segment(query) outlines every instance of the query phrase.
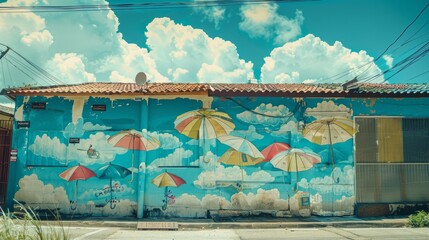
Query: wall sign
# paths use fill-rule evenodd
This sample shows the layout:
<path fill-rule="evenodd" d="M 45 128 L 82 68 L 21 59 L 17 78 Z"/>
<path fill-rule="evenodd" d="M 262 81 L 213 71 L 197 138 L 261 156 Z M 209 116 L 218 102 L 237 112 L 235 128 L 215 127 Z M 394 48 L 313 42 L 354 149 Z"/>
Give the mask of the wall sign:
<path fill-rule="evenodd" d="M 10 156 L 10 160 L 11 162 L 15 162 L 17 161 L 17 157 L 18 151 L 17 149 L 11 149 Z"/>
<path fill-rule="evenodd" d="M 95 104 L 93 105 L 92 106 L 92 110 L 95 111 L 106 111 L 106 105 L 104 104 Z"/>
<path fill-rule="evenodd" d="M 32 109 L 37 109 L 42 110 L 46 109 L 46 102 L 33 102 L 32 105 Z"/>
<path fill-rule="evenodd" d="M 17 127 L 18 129 L 23 128 L 29 128 L 30 126 L 30 121 L 17 121 L 16 124 L 17 122 Z"/>
<path fill-rule="evenodd" d="M 69 138 L 69 143 L 76 144 L 76 143 L 80 143 L 80 138 Z"/>

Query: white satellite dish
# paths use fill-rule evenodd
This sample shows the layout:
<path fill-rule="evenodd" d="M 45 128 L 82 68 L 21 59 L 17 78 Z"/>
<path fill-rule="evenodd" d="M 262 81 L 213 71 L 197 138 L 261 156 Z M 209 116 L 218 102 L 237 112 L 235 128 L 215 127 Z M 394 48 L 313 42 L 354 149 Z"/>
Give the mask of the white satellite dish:
<path fill-rule="evenodd" d="M 140 72 L 136 75 L 135 80 L 136 84 L 140 85 L 144 85 L 147 81 L 147 77 L 145 73 L 144 72 Z"/>

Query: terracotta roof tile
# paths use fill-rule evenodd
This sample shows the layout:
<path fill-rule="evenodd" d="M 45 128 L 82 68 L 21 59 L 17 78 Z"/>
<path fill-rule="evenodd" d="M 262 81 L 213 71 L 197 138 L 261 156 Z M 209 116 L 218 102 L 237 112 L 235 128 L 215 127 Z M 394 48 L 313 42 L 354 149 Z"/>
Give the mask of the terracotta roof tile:
<path fill-rule="evenodd" d="M 72 94 L 89 95 L 118 95 L 127 94 L 150 95 L 175 94 L 206 93 L 211 96 L 283 96 L 320 97 L 363 97 L 374 96 L 383 97 L 406 96 L 429 96 L 429 84 L 364 84 L 354 88 L 344 90 L 340 84 L 210 84 L 188 83 L 149 83 L 145 85 L 140 85 L 133 83 L 105 83 L 97 82 L 72 85 L 39 87 L 29 88 L 16 88 L 3 90 L 3 94 L 11 96 L 26 95 L 68 95 Z"/>

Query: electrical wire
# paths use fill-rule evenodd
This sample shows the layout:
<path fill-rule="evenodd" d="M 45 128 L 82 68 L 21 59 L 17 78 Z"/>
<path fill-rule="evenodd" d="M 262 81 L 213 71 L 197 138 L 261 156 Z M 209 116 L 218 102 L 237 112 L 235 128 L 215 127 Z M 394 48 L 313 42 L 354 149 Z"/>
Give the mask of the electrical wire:
<path fill-rule="evenodd" d="M 283 3 L 293 2 L 318 1 L 320 0 L 210 0 L 206 1 L 191 1 L 169 2 L 156 2 L 134 3 L 108 4 L 82 5 L 84 4 L 72 5 L 60 5 L 38 6 L 0 6 L 0 13 L 19 13 L 42 12 L 66 12 L 89 11 L 131 10 L 148 9 L 176 8 L 195 7 L 201 6 L 205 7 L 228 6 L 251 4 Z"/>
<path fill-rule="evenodd" d="M 415 24 L 415 23 L 426 10 L 429 6 L 429 2 L 416 16 L 401 32 L 392 43 L 387 46 L 384 51 L 371 61 L 367 62 L 356 67 L 352 69 L 349 69 L 339 73 L 327 78 L 320 80 L 315 82 L 320 83 L 326 82 L 330 80 L 333 81 L 338 80 L 348 75 L 354 71 L 361 69 L 366 66 L 369 66 L 365 70 L 354 77 L 360 81 L 354 86 L 357 86 L 364 83 L 369 82 L 368 78 L 364 78 L 368 81 L 362 81 L 361 78 L 363 74 L 364 74 L 372 68 L 374 63 L 381 59 L 389 50 L 392 46 L 396 44 L 402 36 L 406 33 L 409 28 Z M 427 21 L 410 37 L 404 42 L 401 46 L 394 50 L 395 51 L 407 44 L 411 41 L 413 41 L 417 38 L 411 39 L 427 25 L 429 21 Z M 418 38 L 423 37 L 424 35 L 417 37 Z M 369 79 L 373 80 L 376 78 L 371 78 Z M 381 75 L 375 74 L 379 77 Z"/>

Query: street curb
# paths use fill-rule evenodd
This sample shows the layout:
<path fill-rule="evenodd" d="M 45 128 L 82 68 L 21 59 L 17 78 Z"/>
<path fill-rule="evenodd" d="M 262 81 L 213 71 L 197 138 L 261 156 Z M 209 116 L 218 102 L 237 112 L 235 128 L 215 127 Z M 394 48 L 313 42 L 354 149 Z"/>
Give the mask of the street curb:
<path fill-rule="evenodd" d="M 193 222 L 178 222 L 178 226 L 179 230 L 191 230 L 214 229 L 257 229 L 280 228 L 323 228 L 327 227 L 346 228 L 400 228 L 406 226 L 406 220 L 395 220 L 391 221 L 381 220 L 379 221 L 348 221 L 326 222 L 238 222 L 216 223 L 207 222 L 203 223 Z M 130 221 L 126 222 L 122 221 L 64 221 L 62 226 L 69 227 L 109 227 L 120 228 L 137 229 L 138 222 Z"/>

